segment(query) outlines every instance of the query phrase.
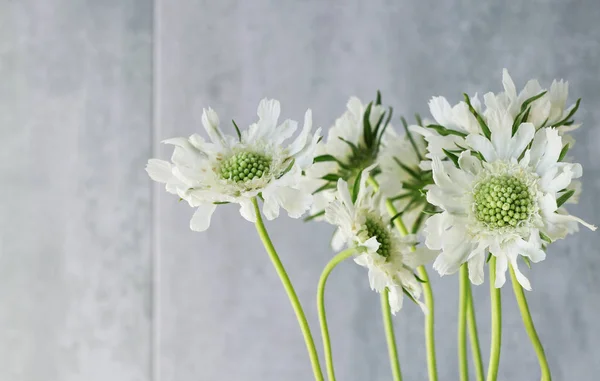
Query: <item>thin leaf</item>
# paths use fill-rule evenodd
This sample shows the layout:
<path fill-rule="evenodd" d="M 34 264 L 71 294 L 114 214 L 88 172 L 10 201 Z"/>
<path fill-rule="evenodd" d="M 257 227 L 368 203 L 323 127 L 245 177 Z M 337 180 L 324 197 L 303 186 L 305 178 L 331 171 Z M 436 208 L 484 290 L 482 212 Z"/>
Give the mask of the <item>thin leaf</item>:
<path fill-rule="evenodd" d="M 404 294 L 408 296 L 414 303 L 418 305 L 419 304 L 415 299 L 410 292 L 409 292 L 403 287 L 402 287 Z"/>
<path fill-rule="evenodd" d="M 363 136 L 365 143 L 367 146 L 371 146 L 372 131 L 370 121 L 370 115 L 372 107 L 372 103 L 373 102 L 369 103 L 363 115 Z"/>
<path fill-rule="evenodd" d="M 419 181 L 421 180 L 421 176 L 413 169 L 412 169 L 406 165 L 401 162 L 400 161 L 397 157 L 393 157 L 393 160 L 406 172 L 414 178 Z"/>
<path fill-rule="evenodd" d="M 415 115 L 415 119 L 417 123 L 417 125 L 422 126 L 423 126 L 423 122 L 421 117 L 417 112 Z"/>
<path fill-rule="evenodd" d="M 440 125 L 434 124 L 430 124 L 425 127 L 433 129 L 443 136 L 454 135 L 462 137 L 466 137 L 467 135 L 468 134 L 459 131 L 448 129 L 445 127 Z"/>
<path fill-rule="evenodd" d="M 325 155 L 316 156 L 314 159 L 314 163 L 320 162 L 337 161 L 337 160 L 334 156 L 327 154 L 323 154 Z"/>
<path fill-rule="evenodd" d="M 576 102 L 575 106 L 571 109 L 568 115 L 560 121 L 555 123 L 552 127 L 558 127 L 562 125 L 568 125 L 573 124 L 572 120 L 569 124 L 569 119 L 575 114 L 579 107 L 580 106 L 581 98 L 579 98 Z"/>
<path fill-rule="evenodd" d="M 569 190 L 563 194 L 556 200 L 557 206 L 558 207 L 560 207 L 567 201 L 572 197 L 575 192 L 576 191 L 572 189 L 570 190 Z"/>
<path fill-rule="evenodd" d="M 415 153 L 419 159 L 419 162 L 423 160 L 421 153 L 418 148 L 411 131 L 409 130 L 407 121 L 402 117 L 401 116 L 401 121 L 404 129 L 411 144 L 415 152 Z"/>
<path fill-rule="evenodd" d="M 393 216 L 390 220 L 390 225 L 394 225 L 394 222 L 395 220 L 403 215 L 404 211 L 400 212 L 399 212 Z"/>
<path fill-rule="evenodd" d="M 362 172 L 363 171 L 359 172 L 353 185 L 352 196 L 352 202 L 355 203 L 357 199 L 360 189 L 361 178 L 362 176 Z"/>
<path fill-rule="evenodd" d="M 408 193 L 404 193 L 390 198 L 391 201 L 393 202 L 401 200 L 412 196 L 414 194 Z"/>
<path fill-rule="evenodd" d="M 379 105 L 381 105 L 381 100 L 382 102 L 381 95 L 381 94 L 379 90 L 377 90 L 376 103 L 374 104 Z"/>
<path fill-rule="evenodd" d="M 331 189 L 335 189 L 336 187 L 336 185 L 331 183 L 332 182 L 328 182 L 326 183 L 311 193 L 314 195 L 325 190 Z"/>
<path fill-rule="evenodd" d="M 295 158 L 292 158 L 290 161 L 290 162 L 284 171 L 282 172 L 277 176 L 276 175 L 276 179 L 280 179 L 282 177 L 291 170 L 295 162 Z"/>
<path fill-rule="evenodd" d="M 393 108 L 391 107 L 389 107 L 387 117 L 385 123 L 382 128 L 378 138 L 376 137 L 378 140 L 377 144 L 377 148 L 378 150 L 381 145 L 382 139 L 386 130 L 388 127 L 393 114 Z"/>
<path fill-rule="evenodd" d="M 567 143 L 563 147 L 560 153 L 558 160 L 558 162 L 562 161 L 566 155 L 570 147 L 570 145 L 571 144 Z"/>
<path fill-rule="evenodd" d="M 552 240 L 547 235 L 542 232 L 539 232 L 540 238 L 545 241 L 549 243 L 552 243 Z"/>
<path fill-rule="evenodd" d="M 485 122 L 479 114 L 474 108 L 471 103 L 470 97 L 465 93 L 463 95 L 471 113 L 475 116 L 486 138 L 491 139 L 491 132 L 489 128 Z"/>
<path fill-rule="evenodd" d="M 449 151 L 445 149 L 442 149 L 443 151 L 446 155 L 454 164 L 458 169 L 459 167 L 458 156 Z"/>
<path fill-rule="evenodd" d="M 239 141 L 241 142 L 242 139 L 240 130 L 235 121 L 232 118 L 232 122 L 236 131 Z"/>
<path fill-rule="evenodd" d="M 318 212 L 312 215 L 308 216 L 303 219 L 304 222 L 308 222 L 316 218 L 323 216 L 325 214 L 325 210 Z"/>
<path fill-rule="evenodd" d="M 413 274 L 416 280 L 421 283 L 428 283 L 428 281 L 426 281 L 420 278 L 417 274 Z"/>
<path fill-rule="evenodd" d="M 531 263 L 528 257 L 522 256 L 521 257 L 525 263 L 528 267 L 529 268 L 531 269 Z"/>
<path fill-rule="evenodd" d="M 487 263 L 489 262 L 492 256 L 492 253 L 488 253 L 488 258 L 487 256 L 486 263 Z"/>
<path fill-rule="evenodd" d="M 337 182 L 338 179 L 342 177 L 336 174 L 330 173 L 321 177 L 321 179 L 329 181 Z"/>

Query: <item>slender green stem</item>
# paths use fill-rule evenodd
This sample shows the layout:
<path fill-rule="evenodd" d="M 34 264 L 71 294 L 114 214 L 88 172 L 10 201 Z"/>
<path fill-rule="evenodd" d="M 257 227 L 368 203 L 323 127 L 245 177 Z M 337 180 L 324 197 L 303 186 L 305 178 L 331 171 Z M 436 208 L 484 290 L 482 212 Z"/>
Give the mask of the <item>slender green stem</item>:
<path fill-rule="evenodd" d="M 485 376 L 479 340 L 478 337 L 476 318 L 474 307 L 474 303 L 471 289 L 471 285 L 469 281 L 467 288 L 468 293 L 467 316 L 467 321 L 469 333 L 473 362 L 475 366 L 476 374 L 477 381 L 485 381 Z"/>
<path fill-rule="evenodd" d="M 257 231 L 281 281 L 292 305 L 302 332 L 308 351 L 314 375 L 316 381 L 324 381 L 324 379 L 320 365 L 318 356 L 309 325 L 300 302 L 293 287 L 291 282 L 266 230 L 256 198 L 254 198 L 253 203 L 256 216 L 256 227 Z"/>
<path fill-rule="evenodd" d="M 348 258 L 354 253 L 354 249 L 348 249 L 338 254 L 327 264 L 322 273 L 319 282 L 317 292 L 317 305 L 321 331 L 323 341 L 325 360 L 326 361 L 327 375 L 329 381 L 335 381 L 335 377 L 332 354 L 331 344 L 326 316 L 324 297 L 326 282 L 330 273 L 339 263 Z"/>
<path fill-rule="evenodd" d="M 469 281 L 467 264 L 463 264 L 460 269 L 459 286 L 459 300 L 458 323 L 458 349 L 459 371 L 461 381 L 468 381 L 469 378 L 468 369 L 467 348 L 466 337 L 468 294 L 468 288 Z"/>
<path fill-rule="evenodd" d="M 388 347 L 389 358 L 394 381 L 402 381 L 401 371 L 398 356 L 394 331 L 391 310 L 389 304 L 389 291 L 386 287 L 381 293 L 381 305 L 384 325 Z"/>
<path fill-rule="evenodd" d="M 502 324 L 501 297 L 500 289 L 495 287 L 496 273 L 496 257 L 492 255 L 489 265 L 490 281 L 489 280 L 490 288 L 491 316 L 491 330 L 492 332 L 489 365 L 488 366 L 487 381 L 496 381 L 497 377 L 500 357 L 502 328 L 501 325 Z"/>
<path fill-rule="evenodd" d="M 516 298 L 527 333 L 531 341 L 539 361 L 541 372 L 541 381 L 551 381 L 551 373 L 549 367 L 542 344 L 535 329 L 526 298 L 523 289 L 516 278 L 513 268 L 510 265 L 510 270 L 511 280 Z"/>
<path fill-rule="evenodd" d="M 419 266 L 417 269 L 419 276 L 425 283 L 423 283 L 424 302 L 428 309 L 428 313 L 425 317 L 425 336 L 427 352 L 427 361 L 429 380 L 432 381 L 437 381 L 437 368 L 435 348 L 434 315 L 435 317 L 433 294 L 432 289 L 429 282 L 429 278 L 426 270 L 424 266 Z"/>
<path fill-rule="evenodd" d="M 434 302 L 432 289 L 427 272 L 424 266 L 417 267 L 418 276 L 426 283 L 422 284 L 424 295 L 424 302 L 429 312 L 425 317 L 425 337 L 427 353 L 427 361 L 429 381 L 437 381 L 437 366 L 435 346 L 434 320 Z M 409 234 L 408 230 L 400 217 L 394 219 L 394 225 L 402 236 Z M 391 217 L 396 216 L 398 212 L 391 199 L 385 200 L 388 213 Z M 374 177 L 369 177 L 368 182 L 376 190 L 380 189 Z"/>

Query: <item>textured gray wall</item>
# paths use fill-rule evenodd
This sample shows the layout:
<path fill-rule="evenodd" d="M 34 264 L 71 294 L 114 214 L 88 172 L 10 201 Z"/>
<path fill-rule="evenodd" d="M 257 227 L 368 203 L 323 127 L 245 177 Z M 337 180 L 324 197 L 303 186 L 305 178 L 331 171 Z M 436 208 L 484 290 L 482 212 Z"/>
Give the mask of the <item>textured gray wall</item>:
<path fill-rule="evenodd" d="M 250 1 L 136 0 L 70 1 L 0 0 L 0 329 L 0 381 L 50 381 L 309 380 L 312 374 L 294 315 L 251 225 L 240 218 L 235 207 L 220 207 L 207 234 L 192 233 L 187 227 L 192 210 L 149 182 L 142 168 L 149 156 L 169 157 L 169 149 L 158 145 L 160 139 L 198 131 L 200 107 L 210 105 L 226 120 L 233 118 L 245 126 L 253 120 L 258 99 L 267 96 L 281 99 L 284 116 L 299 119 L 307 107 L 313 108 L 315 123 L 327 128 L 342 111 L 349 95 L 370 99 L 378 88 L 398 113 L 427 112 L 426 101 L 433 95 L 445 95 L 456 101 L 462 92 L 500 90 L 501 69 L 507 66 L 519 84 L 534 76 L 547 83 L 556 76 L 570 80 L 572 98 L 584 97 L 579 116 L 585 126 L 574 134 L 578 142 L 573 155 L 585 165 L 584 194 L 573 212 L 591 222 L 600 223 L 598 146 L 600 142 L 600 4 L 596 1 L 557 0 L 513 2 L 459 1 Z M 546 261 L 536 265 L 529 275 L 535 290 L 527 295 L 556 380 L 595 380 L 600 371 L 598 315 L 600 311 L 598 235 L 584 231 L 553 246 Z M 378 297 L 370 291 L 364 270 L 346 262 L 333 273 L 327 293 L 338 379 L 345 381 L 390 380 Z M 319 273 L 332 254 L 328 246 L 331 227 L 282 218 L 267 225 L 304 303 L 314 334 L 318 336 L 314 294 Z M 503 348 L 500 376 L 501 380 L 536 380 L 538 365 L 521 323 L 510 288 L 504 288 Z M 457 380 L 455 332 L 457 278 L 432 276 L 437 304 L 438 363 L 442 381 Z M 426 380 L 421 312 L 409 304 L 395 320 L 405 380 Z M 484 357 L 488 355 L 489 329 L 487 286 L 474 288 Z"/>

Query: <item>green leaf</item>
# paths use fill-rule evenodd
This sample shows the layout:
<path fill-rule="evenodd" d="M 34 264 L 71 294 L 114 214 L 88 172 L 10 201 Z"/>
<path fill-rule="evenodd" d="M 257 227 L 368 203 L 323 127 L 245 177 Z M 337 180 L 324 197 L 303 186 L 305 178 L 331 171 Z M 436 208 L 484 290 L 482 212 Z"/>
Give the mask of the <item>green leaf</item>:
<path fill-rule="evenodd" d="M 316 194 L 322 191 L 330 189 L 334 189 L 336 188 L 336 184 L 332 184 L 331 182 L 328 182 L 326 183 L 314 191 L 313 190 L 312 195 Z"/>
<path fill-rule="evenodd" d="M 558 127 L 562 125 L 569 125 L 573 124 L 574 121 L 569 121 L 569 120 L 577 111 L 580 105 L 581 99 L 580 97 L 576 102 L 575 106 L 571 109 L 567 116 L 560 121 L 555 123 L 552 127 Z"/>
<path fill-rule="evenodd" d="M 386 120 L 380 133 L 378 139 L 376 135 L 376 137 L 378 140 L 377 144 L 377 148 L 378 150 L 381 145 L 382 139 L 386 130 L 388 127 L 393 114 L 393 109 L 394 108 L 390 107 L 388 108 L 388 112 Z"/>
<path fill-rule="evenodd" d="M 419 304 L 415 299 L 410 292 L 409 292 L 403 287 L 402 287 L 404 294 L 411 299 L 414 303 L 418 305 Z"/>
<path fill-rule="evenodd" d="M 324 215 L 325 214 L 325 210 L 318 212 L 312 215 L 310 215 L 304 218 L 303 220 L 304 222 L 308 222 L 314 219 Z"/>
<path fill-rule="evenodd" d="M 421 180 L 421 176 L 413 169 L 402 163 L 397 157 L 393 157 L 393 160 L 406 172 L 415 179 L 419 181 Z"/>
<path fill-rule="evenodd" d="M 531 263 L 528 257 L 522 256 L 521 257 L 525 263 L 528 267 L 529 268 L 531 269 Z"/>
<path fill-rule="evenodd" d="M 391 201 L 393 202 L 397 201 L 413 196 L 413 194 L 411 193 L 404 193 L 390 198 Z"/>
<path fill-rule="evenodd" d="M 403 215 L 404 211 L 403 211 L 396 213 L 390 220 L 390 225 L 394 225 L 394 221 L 398 218 L 399 218 Z"/>
<path fill-rule="evenodd" d="M 373 102 L 369 103 L 363 115 L 363 136 L 365 143 L 368 147 L 370 147 L 372 142 L 371 137 L 372 139 L 372 131 L 370 121 L 370 115 L 372 107 L 372 103 Z"/>
<path fill-rule="evenodd" d="M 552 243 L 552 240 L 547 235 L 542 232 L 539 233 L 541 239 L 549 243 Z"/>
<path fill-rule="evenodd" d="M 374 103 L 377 105 L 381 105 L 381 100 L 382 102 L 381 95 L 381 94 L 379 90 L 377 90 L 376 102 Z"/>
<path fill-rule="evenodd" d="M 486 138 L 491 139 L 491 132 L 484 120 L 474 108 L 471 103 L 470 97 L 465 93 L 463 95 L 471 113 L 475 116 Z"/>
<path fill-rule="evenodd" d="M 423 126 L 423 122 L 421 117 L 417 112 L 415 115 L 415 119 L 417 123 L 417 125 L 422 126 Z"/>
<path fill-rule="evenodd" d="M 360 189 L 361 178 L 362 176 L 362 172 L 363 171 L 359 172 L 353 185 L 352 194 L 352 202 L 355 203 L 357 199 Z"/>
<path fill-rule="evenodd" d="M 401 121 L 406 134 L 415 152 L 415 153 L 419 159 L 419 162 L 423 160 L 422 156 L 415 141 L 411 131 L 409 130 L 407 121 L 402 117 L 401 116 Z"/>
<path fill-rule="evenodd" d="M 486 263 L 487 263 L 489 262 L 492 256 L 492 253 L 488 253 L 488 258 L 487 256 Z"/>
<path fill-rule="evenodd" d="M 454 164 L 458 169 L 459 167 L 458 156 L 449 151 L 445 149 L 442 149 L 443 151 L 446 155 Z"/>
<path fill-rule="evenodd" d="M 358 147 L 353 143 L 341 137 L 338 137 L 339 139 L 347 144 L 351 147 L 352 153 L 354 155 L 360 154 L 359 153 L 360 151 Z"/>
<path fill-rule="evenodd" d="M 337 161 L 337 159 L 333 156 L 328 154 L 324 154 L 324 155 L 317 156 L 315 157 L 313 162 L 315 163 L 320 162 Z"/>
<path fill-rule="evenodd" d="M 241 137 L 241 133 L 239 128 L 234 120 L 232 118 L 232 122 L 236 131 L 239 141 L 241 142 L 242 138 Z"/>
<path fill-rule="evenodd" d="M 213 204 L 218 205 L 220 205 L 229 204 L 230 202 L 221 201 L 223 202 L 216 201 L 218 202 L 213 202 Z"/>
<path fill-rule="evenodd" d="M 333 181 L 336 182 L 342 177 L 336 174 L 330 173 L 321 177 L 321 179 L 329 181 Z"/>
<path fill-rule="evenodd" d="M 282 177 L 291 170 L 295 162 L 295 158 L 292 158 L 289 163 L 285 170 L 282 172 L 277 176 L 276 175 L 276 179 L 280 179 Z"/>
<path fill-rule="evenodd" d="M 572 197 L 575 192 L 576 191 L 572 189 L 570 190 L 569 190 L 563 194 L 556 200 L 557 206 L 557 207 L 561 207 L 566 201 Z"/>
<path fill-rule="evenodd" d="M 379 130 L 380 127 L 384 117 L 385 117 L 385 111 L 379 118 L 375 127 L 373 130 L 373 135 L 375 139 L 377 139 Z M 377 140 L 377 143 L 379 143 L 379 140 Z M 384 127 L 385 129 L 385 126 Z"/>
<path fill-rule="evenodd" d="M 559 156 L 558 161 L 559 162 L 563 160 L 567 153 L 570 147 L 570 145 L 568 142 L 562 149 Z"/>
<path fill-rule="evenodd" d="M 428 282 L 420 278 L 417 274 L 413 274 L 416 280 L 421 283 L 428 283 Z"/>
<path fill-rule="evenodd" d="M 443 136 L 454 135 L 462 137 L 466 137 L 467 135 L 468 134 L 459 131 L 448 129 L 445 127 L 440 125 L 434 124 L 430 124 L 425 127 L 433 129 Z"/>

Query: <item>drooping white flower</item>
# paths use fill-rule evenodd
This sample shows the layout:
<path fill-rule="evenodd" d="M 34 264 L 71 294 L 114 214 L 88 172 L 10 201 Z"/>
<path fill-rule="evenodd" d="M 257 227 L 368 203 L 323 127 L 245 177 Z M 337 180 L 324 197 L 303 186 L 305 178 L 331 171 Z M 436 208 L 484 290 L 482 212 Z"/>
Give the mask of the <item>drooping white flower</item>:
<path fill-rule="evenodd" d="M 321 129 L 311 136 L 312 116 L 310 109 L 306 113 L 302 131 L 288 147 L 283 143 L 292 136 L 297 128 L 297 122 L 288 119 L 279 126 L 280 105 L 278 101 L 263 99 L 258 106 L 258 121 L 242 132 L 235 126 L 237 137 L 224 134 L 219 127 L 219 118 L 212 109 L 205 109 L 202 116 L 202 123 L 210 139 L 206 141 L 198 133 L 186 138 L 167 139 L 164 143 L 174 145 L 175 149 L 170 162 L 157 159 L 150 159 L 146 169 L 152 180 L 166 184 L 167 192 L 175 194 L 197 209 L 190 223 L 191 230 L 204 231 L 209 227 L 212 214 L 219 203 L 239 203 L 241 216 L 254 223 L 256 218 L 253 210 L 252 199 L 260 195 L 264 198 L 263 213 L 267 219 L 275 219 L 279 214 L 280 208 L 284 208 L 292 218 L 299 218 L 310 206 L 313 196 L 300 187 L 301 173 L 312 165 Z"/>
<path fill-rule="evenodd" d="M 347 109 L 344 114 L 337 119 L 329 131 L 326 141 L 319 143 L 315 165 L 306 171 L 305 187 L 315 194 L 315 198 L 310 214 L 322 214 L 325 206 L 332 200 L 336 187 L 337 179 L 341 178 L 352 184 L 362 170 L 374 163 L 379 155 L 380 147 L 384 146 L 388 137 L 395 135 L 389 125 L 392 110 L 386 110 L 380 103 L 380 95 L 375 103 L 364 104 L 356 97 L 351 97 L 347 104 Z"/>
<path fill-rule="evenodd" d="M 412 252 L 410 248 L 416 244 L 416 239 L 414 235 L 402 237 L 390 227 L 389 219 L 382 213 L 379 193 L 375 194 L 372 188 L 365 185 L 371 166 L 361 174 L 358 186 L 350 192 L 347 182 L 340 178 L 337 183 L 337 190 L 334 194 L 334 200 L 327 207 L 325 213 L 325 220 L 338 227 L 334 240 L 338 251 L 344 247 L 351 248 L 356 250 L 355 262 L 368 269 L 369 282 L 372 289 L 378 292 L 388 289 L 390 308 L 394 314 L 402 308 L 404 292 L 425 310 L 423 304 L 418 301 L 421 293 L 421 286 L 418 279 L 414 274 L 413 269 L 430 261 L 436 256 L 433 252 L 421 247 Z"/>
<path fill-rule="evenodd" d="M 562 140 L 555 128 L 546 127 L 538 129 L 531 123 L 521 123 L 513 130 L 514 120 L 507 108 L 489 109 L 482 118 L 489 130 L 489 137 L 474 132 L 464 138 L 468 148 L 450 161 L 444 161 L 433 155 L 432 167 L 435 184 L 428 190 L 427 200 L 442 209 L 442 213 L 430 217 L 425 223 L 426 243 L 429 248 L 442 251 L 433 266 L 442 276 L 456 272 L 464 262 L 468 263 L 470 279 L 474 284 L 482 284 L 484 275 L 483 268 L 488 252 L 497 257 L 496 287 L 501 287 L 505 281 L 505 273 L 509 264 L 514 268 L 519 283 L 526 289 L 531 289 L 528 279 L 519 271 L 517 259 L 520 254 L 534 263 L 545 259 L 545 244 L 564 237 L 577 230 L 577 222 L 593 230 L 596 228 L 569 214 L 561 205 L 569 195 L 566 190 L 573 179 L 582 176 L 581 165 L 561 161 Z"/>

